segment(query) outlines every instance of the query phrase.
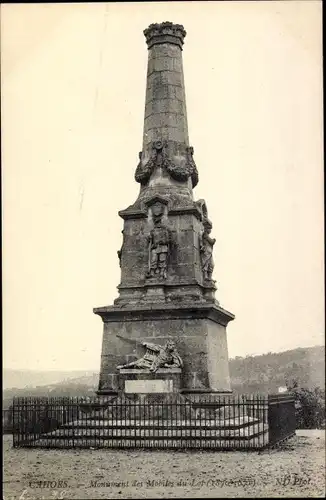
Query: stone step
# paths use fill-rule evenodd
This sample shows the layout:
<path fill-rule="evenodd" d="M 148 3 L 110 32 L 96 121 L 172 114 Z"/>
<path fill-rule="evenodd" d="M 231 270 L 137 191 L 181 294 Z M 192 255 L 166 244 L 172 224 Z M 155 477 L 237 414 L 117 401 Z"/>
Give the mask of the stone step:
<path fill-rule="evenodd" d="M 240 439 L 220 439 L 203 437 L 199 439 L 193 438 L 168 438 L 164 437 L 138 438 L 129 438 L 109 439 L 87 436 L 89 437 L 82 436 L 71 438 L 72 437 L 62 438 L 55 438 L 52 443 L 48 438 L 35 441 L 31 446 L 40 447 L 73 448 L 71 447 L 82 448 L 136 448 L 165 449 L 169 448 L 188 449 L 198 448 L 215 449 L 256 449 L 265 447 L 268 443 L 268 432 L 254 435 L 247 439 L 242 438 Z"/>
<path fill-rule="evenodd" d="M 94 418 L 93 414 L 87 418 L 83 418 L 61 425 L 58 429 L 35 438 L 30 436 L 29 446 L 64 448 L 74 447 L 145 448 L 216 448 L 221 449 L 260 448 L 267 445 L 269 437 L 267 424 L 256 418 L 245 416 L 221 420 L 217 419 L 171 419 L 167 420 L 161 419 L 124 419 Z"/>
<path fill-rule="evenodd" d="M 268 429 L 259 422 L 238 428 L 207 428 L 189 427 L 175 427 L 163 426 L 159 427 L 153 426 L 141 426 L 137 427 L 133 426 L 122 426 L 90 427 L 80 426 L 77 421 L 74 425 L 57 429 L 43 436 L 50 439 L 54 438 L 93 437 L 97 437 L 105 439 L 110 439 L 115 437 L 128 438 L 142 438 L 146 437 L 155 438 L 193 437 L 214 438 L 249 438 L 254 435 L 267 431 Z"/>
<path fill-rule="evenodd" d="M 140 427 L 144 429 L 150 428 L 165 429 L 177 428 L 184 429 L 210 428 L 211 429 L 238 429 L 252 425 L 261 422 L 261 426 L 263 426 L 262 422 L 259 419 L 251 417 L 239 417 L 235 419 L 217 420 L 200 419 L 196 420 L 170 420 L 168 423 L 163 420 L 124 419 L 120 420 L 102 419 L 87 419 L 83 418 L 76 421 L 70 422 L 62 425 L 61 428 L 83 428 L 87 429 L 102 428 L 127 428 Z"/>

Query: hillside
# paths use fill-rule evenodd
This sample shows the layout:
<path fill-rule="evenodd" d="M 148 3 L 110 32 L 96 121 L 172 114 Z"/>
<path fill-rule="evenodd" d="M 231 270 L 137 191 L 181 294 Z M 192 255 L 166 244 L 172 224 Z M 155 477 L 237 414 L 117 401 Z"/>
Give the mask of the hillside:
<path fill-rule="evenodd" d="M 323 345 L 307 348 L 299 348 L 279 353 L 268 353 L 263 355 L 242 357 L 237 357 L 230 360 L 230 370 L 232 386 L 235 393 L 274 393 L 278 391 L 278 387 L 285 386 L 287 381 L 297 379 L 301 386 L 309 388 L 320 387 L 325 389 L 325 349 Z M 98 373 L 90 371 L 86 372 L 79 371 L 75 372 L 42 372 L 18 370 L 4 370 L 4 388 L 3 395 L 4 407 L 8 406 L 13 396 L 44 396 L 48 395 L 55 396 L 78 396 L 95 394 L 98 382 Z"/>
<path fill-rule="evenodd" d="M 325 346 L 316 346 L 307 348 L 299 348 L 278 353 L 269 353 L 257 356 L 238 357 L 230 360 L 230 371 L 233 390 L 236 392 L 260 392 L 265 393 L 277 392 L 278 387 L 286 385 L 287 381 L 297 379 L 302 387 L 313 388 L 317 386 L 325 388 Z"/>
<path fill-rule="evenodd" d="M 21 389 L 27 387 L 31 387 L 44 386 L 44 385 L 60 383 L 64 381 L 91 376 L 96 370 L 92 371 L 79 370 L 75 371 L 53 371 L 25 370 L 3 369 L 3 389 L 14 388 Z"/>

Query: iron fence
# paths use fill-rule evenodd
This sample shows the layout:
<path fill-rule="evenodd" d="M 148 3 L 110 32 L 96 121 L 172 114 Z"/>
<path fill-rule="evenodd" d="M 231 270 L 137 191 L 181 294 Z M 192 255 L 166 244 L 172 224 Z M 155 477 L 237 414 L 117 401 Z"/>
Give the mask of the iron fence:
<path fill-rule="evenodd" d="M 11 434 L 13 430 L 12 423 L 12 409 L 10 406 L 10 408 L 2 410 L 2 430 L 3 434 Z"/>
<path fill-rule="evenodd" d="M 268 395 L 268 416 L 269 438 L 269 445 L 273 446 L 291 437 L 295 434 L 296 425 L 295 404 L 294 397 L 287 394 L 281 394 L 277 395 Z"/>
<path fill-rule="evenodd" d="M 152 394 L 150 395 L 125 395 L 118 397 L 92 397 L 80 398 L 66 397 L 44 398 L 14 398 L 12 410 L 13 420 L 13 447 L 73 448 L 84 447 L 104 448 L 202 448 L 227 450 L 234 449 L 260 449 L 295 434 L 294 405 L 294 401 L 277 396 L 273 398 L 257 395 L 242 396 L 202 395 L 183 396 L 172 394 Z"/>

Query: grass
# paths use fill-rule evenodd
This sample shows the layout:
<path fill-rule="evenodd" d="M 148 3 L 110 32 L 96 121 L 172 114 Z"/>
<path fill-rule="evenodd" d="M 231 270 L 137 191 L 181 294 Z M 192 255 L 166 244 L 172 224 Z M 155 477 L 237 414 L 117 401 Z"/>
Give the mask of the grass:
<path fill-rule="evenodd" d="M 4 454 L 4 500 L 48 500 L 58 498 L 76 499 L 147 498 L 220 498 L 324 497 L 325 492 L 325 431 L 297 431 L 297 435 L 275 450 L 253 452 L 179 451 L 125 450 L 104 449 L 100 450 L 12 449 L 12 435 L 3 436 Z"/>

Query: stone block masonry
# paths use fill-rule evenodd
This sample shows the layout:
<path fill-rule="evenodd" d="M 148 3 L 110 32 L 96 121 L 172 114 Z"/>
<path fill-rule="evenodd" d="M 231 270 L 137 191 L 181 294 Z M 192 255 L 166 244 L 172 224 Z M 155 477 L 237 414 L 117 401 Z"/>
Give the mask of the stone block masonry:
<path fill-rule="evenodd" d="M 183 26 L 168 22 L 150 25 L 144 32 L 148 49 L 148 60 L 142 149 L 138 156 L 139 161 L 135 171 L 135 179 L 140 185 L 139 195 L 134 203 L 119 213 L 123 220 L 123 244 L 118 253 L 121 271 L 121 280 L 118 287 L 119 295 L 112 306 L 93 309 L 101 317 L 104 324 L 99 389 L 99 394 L 114 394 L 125 390 L 139 392 L 139 387 L 147 387 L 149 392 L 154 391 L 177 390 L 184 393 L 231 392 L 230 384 L 226 330 L 227 323 L 234 319 L 233 315 L 220 307 L 215 295 L 213 248 L 216 240 L 210 234 L 212 227 L 205 200 L 194 201 L 193 190 L 199 179 L 194 157 L 194 151 L 189 142 L 182 55 L 183 44 L 186 33 Z M 158 378 L 145 370 L 153 353 L 146 356 L 139 347 L 143 343 L 153 345 L 160 350 L 171 339 L 184 363 L 178 378 Z M 127 378 L 121 367 L 128 365 L 134 366 L 140 359 L 139 376 L 132 374 Z M 137 341 L 138 348 L 134 349 L 125 339 Z"/>
<path fill-rule="evenodd" d="M 145 104 L 145 115 L 143 137 L 143 151 L 145 156 L 151 152 L 151 143 L 155 140 L 162 138 L 171 141 L 175 154 L 189 145 L 186 103 L 184 85 L 183 67 L 182 60 L 182 51 L 180 46 L 168 43 L 160 43 L 149 47 L 147 77 L 146 95 Z"/>

